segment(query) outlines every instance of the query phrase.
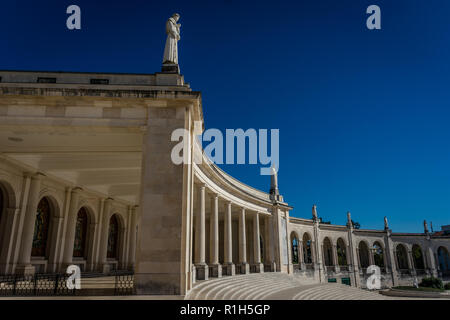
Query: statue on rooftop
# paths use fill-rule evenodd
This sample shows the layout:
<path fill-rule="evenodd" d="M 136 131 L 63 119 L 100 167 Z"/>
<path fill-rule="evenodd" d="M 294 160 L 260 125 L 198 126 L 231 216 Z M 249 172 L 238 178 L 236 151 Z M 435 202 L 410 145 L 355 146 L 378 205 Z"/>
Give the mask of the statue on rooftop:
<path fill-rule="evenodd" d="M 429 233 L 428 225 L 425 219 L 423 223 L 424 225 L 424 232 L 425 234 Z"/>
<path fill-rule="evenodd" d="M 389 229 L 388 221 L 386 215 L 384 218 L 384 229 L 387 230 Z"/>
<path fill-rule="evenodd" d="M 180 30 L 181 24 L 177 24 L 180 17 L 179 13 L 175 13 L 167 20 L 166 25 L 166 30 L 167 38 L 165 46 L 163 61 L 163 64 L 174 64 L 178 65 L 178 54 L 177 43 L 180 39 Z"/>
<path fill-rule="evenodd" d="M 313 221 L 314 219 L 315 221 L 318 220 L 317 210 L 317 206 L 314 204 L 312 208 Z"/>

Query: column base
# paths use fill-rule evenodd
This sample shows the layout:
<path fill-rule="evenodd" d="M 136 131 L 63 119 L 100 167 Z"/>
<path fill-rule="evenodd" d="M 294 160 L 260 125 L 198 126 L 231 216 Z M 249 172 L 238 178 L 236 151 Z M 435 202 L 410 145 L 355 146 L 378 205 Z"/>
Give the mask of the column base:
<path fill-rule="evenodd" d="M 266 263 L 265 266 L 267 272 L 276 272 L 276 263 L 274 262 L 268 262 L 270 263 Z"/>
<path fill-rule="evenodd" d="M 222 274 L 225 275 L 230 276 L 234 276 L 235 274 L 235 265 L 232 263 L 227 263 L 222 266 Z"/>
<path fill-rule="evenodd" d="M 222 276 L 222 266 L 219 264 L 211 264 L 213 265 L 209 265 L 209 277 L 214 277 L 221 278 Z"/>
<path fill-rule="evenodd" d="M 250 274 L 250 266 L 249 264 L 245 262 L 246 263 L 242 263 L 240 264 L 241 270 L 241 274 Z"/>
<path fill-rule="evenodd" d="M 111 270 L 111 265 L 106 263 L 105 263 L 101 265 L 101 267 L 100 271 L 105 274 L 109 273 Z"/>
<path fill-rule="evenodd" d="M 264 265 L 261 263 L 257 263 L 252 265 L 252 271 L 255 273 L 264 273 Z"/>
<path fill-rule="evenodd" d="M 209 276 L 209 268 L 207 264 L 197 264 L 196 266 L 195 264 L 196 272 L 196 279 L 199 280 L 208 280 Z"/>
<path fill-rule="evenodd" d="M 339 273 L 340 271 L 340 267 L 341 266 L 337 265 L 335 266 L 334 267 L 335 273 Z"/>
<path fill-rule="evenodd" d="M 34 266 L 30 264 L 31 265 L 21 265 L 16 267 L 15 272 L 16 274 L 23 275 L 34 275 L 35 273 L 35 268 Z"/>

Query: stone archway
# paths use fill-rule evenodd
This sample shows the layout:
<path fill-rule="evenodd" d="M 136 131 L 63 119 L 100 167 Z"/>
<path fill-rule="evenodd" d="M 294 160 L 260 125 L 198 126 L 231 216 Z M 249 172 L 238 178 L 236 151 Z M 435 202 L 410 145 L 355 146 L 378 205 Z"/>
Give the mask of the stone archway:
<path fill-rule="evenodd" d="M 384 251 L 382 246 L 377 240 L 375 243 L 374 241 L 373 248 L 374 264 L 381 268 L 381 269 L 385 268 L 384 255 Z"/>
<path fill-rule="evenodd" d="M 396 256 L 398 269 L 404 273 L 408 271 L 409 270 L 408 257 L 407 251 L 404 245 L 400 244 L 398 244 L 396 248 Z"/>
<path fill-rule="evenodd" d="M 298 250 L 299 242 L 297 234 L 294 232 L 292 232 L 291 235 L 291 260 L 292 264 L 298 264 L 299 262 Z"/>
<path fill-rule="evenodd" d="M 425 266 L 423 252 L 420 246 L 416 244 L 415 243 L 412 247 L 412 256 L 415 270 L 416 269 L 417 274 L 421 274 L 425 273 Z"/>
<path fill-rule="evenodd" d="M 369 249 L 367 243 L 364 241 L 360 241 L 358 248 L 359 252 L 359 261 L 361 268 L 365 269 L 370 266 Z"/>
<path fill-rule="evenodd" d="M 438 260 L 440 271 L 442 272 L 443 276 L 447 277 L 450 276 L 450 259 L 448 250 L 444 246 L 440 246 L 437 251 Z"/>
<path fill-rule="evenodd" d="M 310 235 L 306 232 L 305 232 L 303 236 L 303 248 L 304 262 L 307 266 L 312 264 L 314 261 L 313 262 L 312 245 L 312 240 Z"/>
<path fill-rule="evenodd" d="M 347 254 L 346 245 L 343 239 L 341 238 L 340 237 L 337 241 L 337 251 L 338 265 L 341 266 L 346 266 L 348 265 L 347 260 Z"/>

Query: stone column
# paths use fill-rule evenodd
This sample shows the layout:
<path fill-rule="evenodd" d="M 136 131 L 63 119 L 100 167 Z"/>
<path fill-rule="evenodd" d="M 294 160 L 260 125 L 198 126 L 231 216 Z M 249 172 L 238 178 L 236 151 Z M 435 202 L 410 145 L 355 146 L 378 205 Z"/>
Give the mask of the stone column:
<path fill-rule="evenodd" d="M 137 227 L 136 223 L 138 206 L 134 206 L 131 211 L 130 222 L 129 246 L 128 257 L 128 269 L 130 270 L 134 270 L 135 263 L 136 243 L 136 237 Z"/>
<path fill-rule="evenodd" d="M 193 181 L 194 124 L 194 120 L 200 120 L 199 111 L 201 107 L 200 97 L 189 92 L 166 94 L 159 90 L 156 99 L 141 99 L 142 105 L 147 105 L 146 113 L 147 125 L 142 127 L 144 131 L 143 137 L 141 171 L 140 202 L 139 229 L 136 255 L 135 282 L 136 293 L 140 295 L 156 294 L 161 295 L 185 295 L 191 283 L 191 275 L 189 246 L 192 229 L 190 217 L 192 211 Z M 169 74 L 160 74 L 157 79 L 166 84 L 170 82 L 176 85 L 175 80 L 180 81 Z"/>
<path fill-rule="evenodd" d="M 246 242 L 246 235 L 245 214 L 245 208 L 241 208 L 241 210 L 239 216 L 239 261 L 241 265 L 241 273 L 246 274 L 250 273 L 249 272 L 249 264 L 247 263 Z"/>
<path fill-rule="evenodd" d="M 416 275 L 416 271 L 414 263 L 413 255 L 412 250 L 407 250 L 408 258 L 408 264 L 411 275 L 414 276 Z"/>
<path fill-rule="evenodd" d="M 333 260 L 334 268 L 336 273 L 340 272 L 340 268 L 338 259 L 337 250 L 337 246 L 333 244 L 332 247 Z"/>
<path fill-rule="evenodd" d="M 102 224 L 99 258 L 100 264 L 100 271 L 104 273 L 108 273 L 111 269 L 107 259 L 107 251 L 109 231 L 109 224 L 111 216 L 111 208 L 113 199 L 109 198 L 105 200 L 104 205 Z"/>
<path fill-rule="evenodd" d="M 18 266 L 16 268 L 16 273 L 23 274 L 34 274 L 35 270 L 34 266 L 31 265 L 31 255 L 35 224 L 40 191 L 41 185 L 42 174 L 39 173 L 31 177 L 30 187 L 28 201 L 26 205 L 26 208 L 22 233 L 22 238 L 21 247 Z"/>
<path fill-rule="evenodd" d="M 375 264 L 374 261 L 374 249 L 369 247 L 369 265 L 373 265 Z"/>
<path fill-rule="evenodd" d="M 73 252 L 75 236 L 76 226 L 78 211 L 78 204 L 80 196 L 81 188 L 74 188 L 71 194 L 71 198 L 69 208 L 65 240 L 65 244 L 63 256 L 63 269 L 72 264 Z"/>
<path fill-rule="evenodd" d="M 253 231 L 254 247 L 253 245 L 254 253 L 254 264 L 255 272 L 259 273 L 263 273 L 264 271 L 264 267 L 262 263 L 261 264 L 261 259 L 260 232 L 259 219 L 259 215 L 256 211 L 256 213 L 253 217 Z"/>
<path fill-rule="evenodd" d="M 217 194 L 213 194 L 211 200 L 210 228 L 210 265 L 212 268 L 212 276 L 217 277 L 222 277 L 222 269 L 219 263 L 219 209 L 218 204 L 219 202 L 219 198 Z"/>
<path fill-rule="evenodd" d="M 304 255 L 303 240 L 298 240 L 298 255 L 299 265 L 301 270 L 305 270 L 306 268 L 305 264 Z"/>
<path fill-rule="evenodd" d="M 224 223 L 224 255 L 225 271 L 227 275 L 235 275 L 235 267 L 232 261 L 232 205 L 230 201 L 225 204 Z"/>
<path fill-rule="evenodd" d="M 205 223 L 205 215 L 206 187 L 203 183 L 198 187 L 199 193 L 199 208 L 197 212 L 196 221 L 196 234 L 195 232 L 196 239 L 195 244 L 196 242 L 195 260 L 196 274 L 197 280 L 208 280 L 208 267 L 206 263 L 205 256 L 206 258 L 205 249 L 206 234 Z"/>
<path fill-rule="evenodd" d="M 266 250 L 265 259 L 265 263 L 268 267 L 268 269 L 272 272 L 276 271 L 276 264 L 274 260 L 275 259 L 274 246 L 273 225 L 273 219 L 272 215 L 267 215 L 264 222 L 265 228 L 265 246 Z"/>

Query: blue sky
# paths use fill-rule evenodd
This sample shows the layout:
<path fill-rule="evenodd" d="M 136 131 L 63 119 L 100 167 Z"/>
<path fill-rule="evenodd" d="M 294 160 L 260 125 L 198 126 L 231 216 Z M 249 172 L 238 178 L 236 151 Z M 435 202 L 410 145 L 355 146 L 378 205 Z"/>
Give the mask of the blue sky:
<path fill-rule="evenodd" d="M 408 0 L 382 1 L 378 0 L 214 1 L 89 1 L 85 0 L 31 1 L 16 0 L 2 3 L 0 14 L 1 42 L 0 69 L 154 73 L 160 70 L 165 38 L 165 21 L 174 12 L 181 13 L 182 36 L 179 46 L 181 71 L 193 89 L 202 92 L 206 127 L 224 129 L 251 128 L 280 129 L 280 190 L 287 202 L 294 207 L 293 216 L 310 218 L 312 205 L 317 203 L 319 215 L 337 224 L 345 224 L 347 210 L 365 228 L 382 228 L 385 214 L 393 231 L 421 232 L 423 219 L 432 220 L 435 230 L 444 224 L 450 224 L 450 147 L 450 92 L 448 88 L 450 81 L 450 26 L 448 22 L 449 0 Z M 223 165 L 223 169 L 249 185 L 268 191 L 271 178 L 259 175 L 259 165 Z M 66 8 L 72 4 L 80 5 L 82 12 L 82 31 L 69 31 L 66 27 Z M 373 3 L 381 7 L 382 29 L 371 31 L 366 28 L 366 8 Z"/>

